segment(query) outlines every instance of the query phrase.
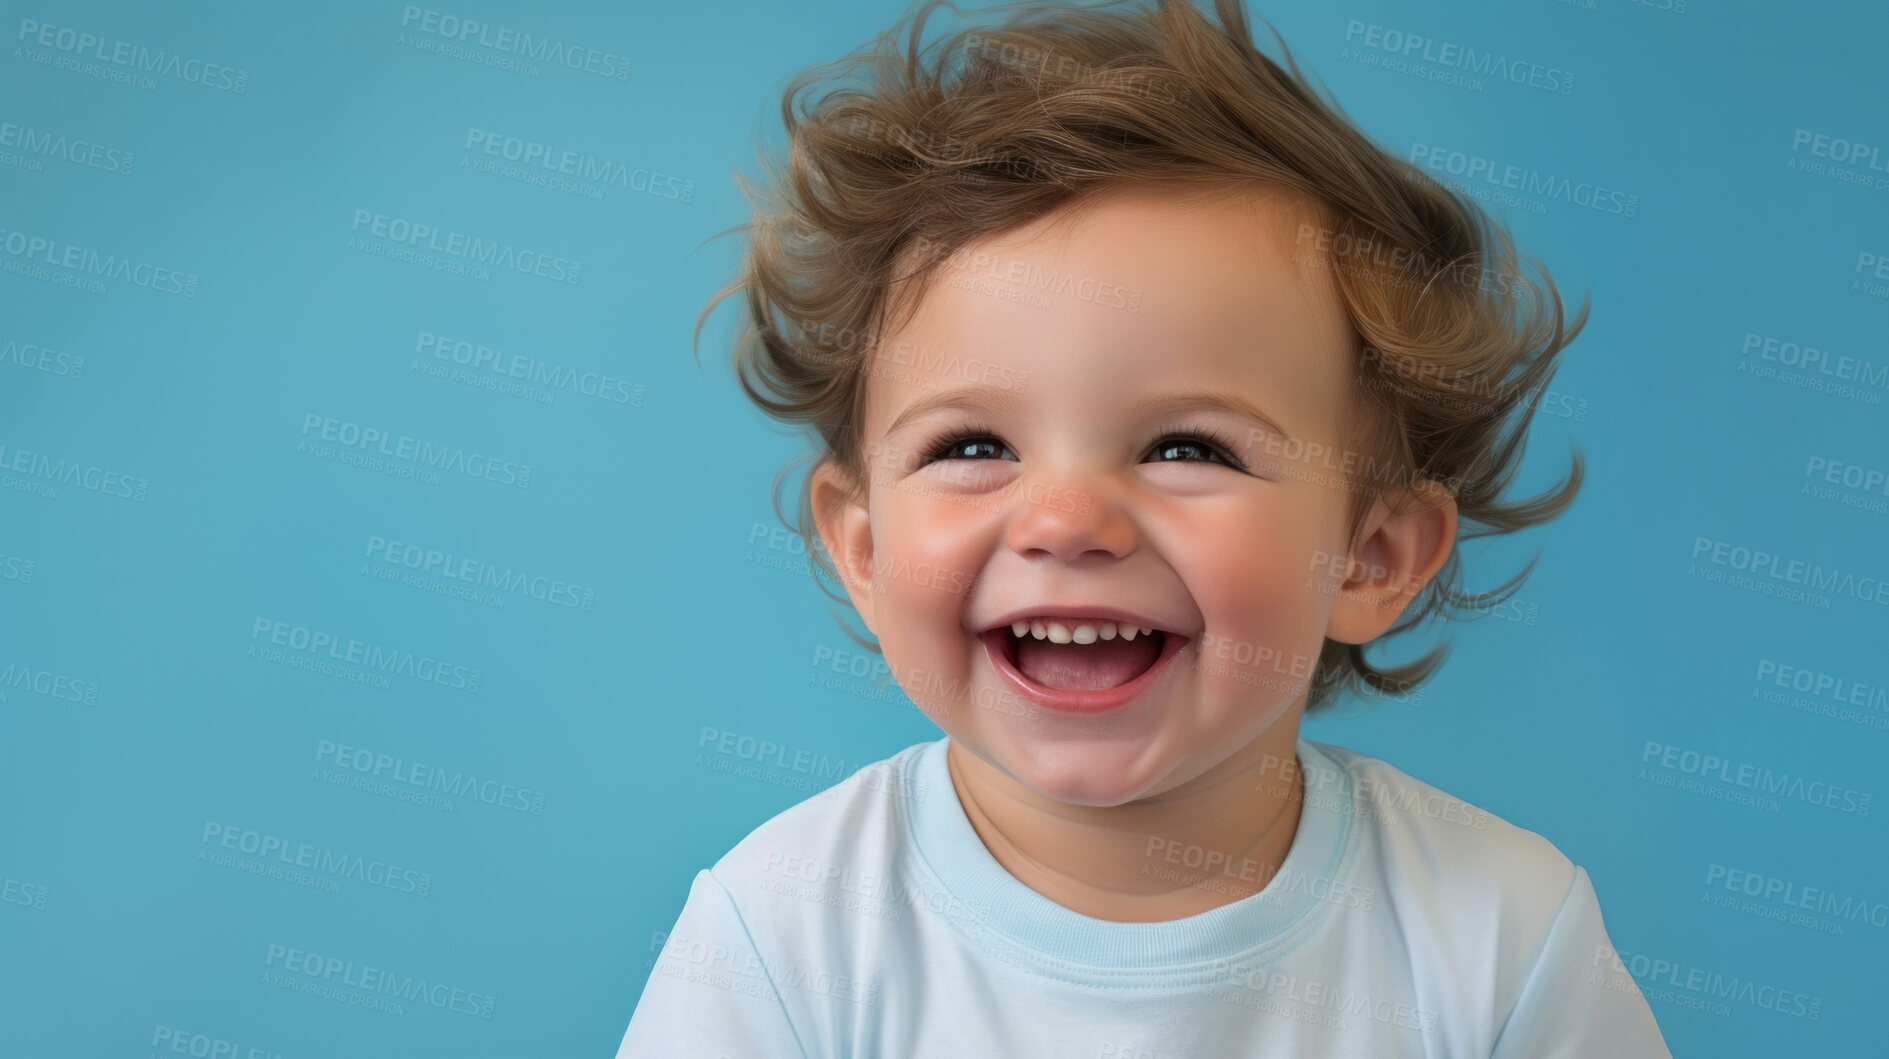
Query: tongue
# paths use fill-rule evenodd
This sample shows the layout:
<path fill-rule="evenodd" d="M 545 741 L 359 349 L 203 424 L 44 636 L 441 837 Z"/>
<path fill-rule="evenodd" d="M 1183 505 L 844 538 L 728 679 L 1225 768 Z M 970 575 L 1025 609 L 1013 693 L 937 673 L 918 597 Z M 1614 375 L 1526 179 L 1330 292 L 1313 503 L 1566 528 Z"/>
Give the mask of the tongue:
<path fill-rule="evenodd" d="M 1130 642 L 1122 639 L 1100 640 L 1090 644 L 1060 644 L 1025 636 L 1017 644 L 1017 669 L 1032 681 L 1049 688 L 1095 690 L 1112 688 L 1131 681 L 1150 668 L 1158 655 L 1161 646 L 1156 637 L 1143 635 Z"/>

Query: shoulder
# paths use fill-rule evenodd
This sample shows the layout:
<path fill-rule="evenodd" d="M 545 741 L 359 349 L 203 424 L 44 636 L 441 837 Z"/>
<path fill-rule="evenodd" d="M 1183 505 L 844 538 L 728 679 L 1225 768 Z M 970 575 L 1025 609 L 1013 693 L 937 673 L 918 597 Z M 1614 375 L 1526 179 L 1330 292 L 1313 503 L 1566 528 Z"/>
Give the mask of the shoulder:
<path fill-rule="evenodd" d="M 758 890 L 834 884 L 882 875 L 899 855 L 909 831 L 908 817 L 913 800 L 954 795 L 929 789 L 930 783 L 916 774 L 920 755 L 937 742 L 919 742 L 883 759 L 862 766 L 832 786 L 793 805 L 760 824 L 709 869 L 742 906 Z"/>
<path fill-rule="evenodd" d="M 917 743 L 887 758 L 865 765 L 829 788 L 786 809 L 759 825 L 707 870 L 724 891 L 734 918 L 796 1018 L 834 1034 L 842 1032 L 832 1020 L 879 1002 L 880 985 L 870 971 L 886 952 L 910 950 L 915 928 L 906 908 L 914 902 L 913 867 L 916 856 L 910 821 L 914 801 L 955 796 L 948 783 L 939 791 L 917 773 L 925 751 L 939 742 Z"/>
<path fill-rule="evenodd" d="M 1450 883 L 1455 893 L 1541 894 L 1549 903 L 1550 917 L 1573 883 L 1575 865 L 1548 838 L 1509 822 L 1489 810 L 1412 775 L 1386 761 L 1336 745 L 1312 743 L 1344 772 L 1342 785 L 1306 766 L 1308 797 L 1338 798 L 1341 787 L 1347 787 L 1354 826 L 1378 848 L 1385 862 L 1408 877 Z"/>
<path fill-rule="evenodd" d="M 1355 872 L 1380 895 L 1377 937 L 1385 964 L 1408 967 L 1420 996 L 1439 1010 L 1455 1012 L 1475 1040 L 1473 1054 L 1540 1055 L 1545 1042 L 1558 1042 L 1554 1055 L 1668 1056 L 1656 1022 L 1629 975 L 1596 989 L 1591 969 L 1614 954 L 1591 878 L 1548 839 L 1377 758 L 1332 745 L 1312 744 L 1330 763 L 1321 777 L 1307 761 L 1307 795 L 1350 804 L 1353 838 L 1349 844 Z"/>
<path fill-rule="evenodd" d="M 1337 746 L 1314 743 L 1336 766 L 1337 776 L 1322 776 L 1307 762 L 1307 797 L 1349 801 L 1358 869 L 1403 927 L 1406 943 L 1463 970 L 1475 964 L 1498 981 L 1518 982 L 1526 976 L 1541 945 L 1583 873 L 1552 841 L 1380 759 Z"/>

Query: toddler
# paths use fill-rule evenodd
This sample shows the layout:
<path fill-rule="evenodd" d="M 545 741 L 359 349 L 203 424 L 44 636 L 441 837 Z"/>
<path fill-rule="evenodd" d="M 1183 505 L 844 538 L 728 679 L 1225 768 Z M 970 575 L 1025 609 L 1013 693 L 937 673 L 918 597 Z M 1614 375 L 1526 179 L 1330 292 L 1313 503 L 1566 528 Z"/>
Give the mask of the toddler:
<path fill-rule="evenodd" d="M 762 824 L 695 880 L 623 1037 L 619 1057 L 1214 1059 L 1253 1056 L 1667 1057 L 1648 1003 L 1614 953 L 1589 876 L 1548 841 L 1374 758 L 1300 736 L 1300 717 L 1345 695 L 1408 703 L 1441 661 L 1441 650 L 1394 668 L 1366 660 L 1365 647 L 1421 622 L 1503 597 L 1463 592 L 1457 541 L 1546 523 L 1573 501 L 1582 463 L 1546 495 L 1503 501 L 1538 394 L 1587 315 L 1566 322 L 1552 281 L 1527 276 L 1506 232 L 1471 203 L 1375 145 L 1314 90 L 1255 49 L 1239 0 L 1217 0 L 1217 23 L 1183 0 L 1153 6 L 1012 4 L 982 12 L 994 23 L 920 45 L 932 0 L 913 10 L 908 44 L 896 33 L 787 89 L 791 157 L 769 179 L 740 281 L 748 305 L 735 358 L 742 388 L 767 413 L 819 435 L 796 526 L 882 650 L 893 679 L 945 734 L 873 764 Z M 797 94 L 830 73 L 824 93 L 796 110 Z"/>

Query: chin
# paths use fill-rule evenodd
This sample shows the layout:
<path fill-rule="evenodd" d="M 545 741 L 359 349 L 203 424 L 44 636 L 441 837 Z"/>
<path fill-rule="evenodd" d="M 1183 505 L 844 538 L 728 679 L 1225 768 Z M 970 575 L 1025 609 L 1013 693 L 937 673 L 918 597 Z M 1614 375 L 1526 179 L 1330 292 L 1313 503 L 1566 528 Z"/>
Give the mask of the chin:
<path fill-rule="evenodd" d="M 1139 747 L 1125 748 L 1118 754 L 1107 747 L 1077 741 L 1056 746 L 1033 761 L 1021 762 L 1009 772 L 1021 783 L 1044 797 L 1067 804 L 1101 807 L 1112 807 L 1132 802 L 1146 796 L 1159 777 L 1149 774 L 1149 763 L 1142 759 L 1145 750 Z"/>

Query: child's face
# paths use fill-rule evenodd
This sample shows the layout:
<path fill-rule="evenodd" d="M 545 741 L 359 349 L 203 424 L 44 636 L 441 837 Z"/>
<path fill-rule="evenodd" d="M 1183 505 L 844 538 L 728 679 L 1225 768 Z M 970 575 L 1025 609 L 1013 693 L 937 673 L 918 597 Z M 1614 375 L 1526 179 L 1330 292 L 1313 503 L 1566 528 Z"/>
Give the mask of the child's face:
<path fill-rule="evenodd" d="M 1346 488 L 1339 458 L 1306 462 L 1301 445 L 1340 451 L 1339 424 L 1357 341 L 1327 272 L 1293 262 L 1296 215 L 1277 197 L 1187 203 L 1155 191 L 1111 192 L 1066 229 L 1047 230 L 1048 220 L 972 247 L 943 264 L 908 325 L 885 337 L 866 385 L 864 452 L 871 484 L 864 505 L 816 503 L 824 539 L 901 686 L 956 742 L 1045 796 L 1080 805 L 1117 805 L 1177 788 L 1250 745 L 1284 716 L 1295 718 L 1326 635 L 1359 642 L 1382 629 L 1338 588 L 1346 573 Z M 1084 713 L 1048 707 L 1017 682 L 1018 649 L 1004 647 L 1013 615 L 1055 616 L 1080 606 L 1116 608 L 1186 641 L 1130 702 Z M 1233 409 L 1185 403 L 1207 393 L 1263 409 L 1270 426 Z M 1075 675 L 1080 663 L 1049 679 L 1054 683 L 1121 679 Z"/>

